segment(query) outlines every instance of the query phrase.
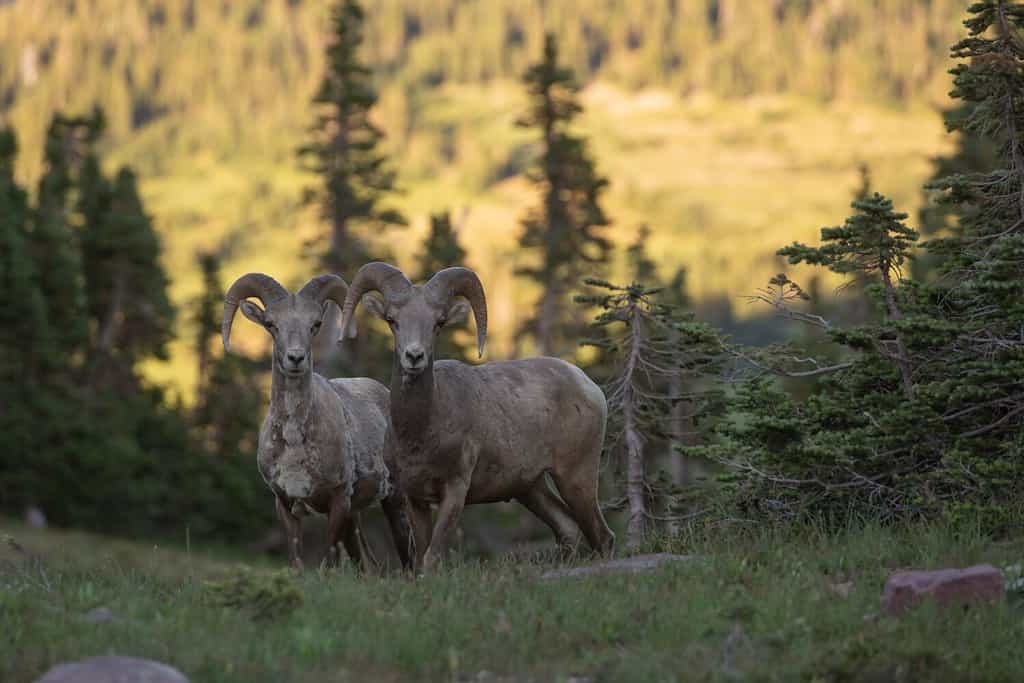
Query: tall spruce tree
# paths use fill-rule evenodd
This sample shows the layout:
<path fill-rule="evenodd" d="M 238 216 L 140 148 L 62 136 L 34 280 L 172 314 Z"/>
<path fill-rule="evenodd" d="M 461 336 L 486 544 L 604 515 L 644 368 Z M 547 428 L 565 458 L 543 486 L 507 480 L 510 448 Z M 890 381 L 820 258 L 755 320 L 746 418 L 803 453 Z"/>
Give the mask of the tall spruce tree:
<path fill-rule="evenodd" d="M 608 447 L 622 454 L 624 475 L 621 479 L 627 513 L 627 546 L 635 548 L 643 542 L 657 517 L 653 513 L 656 497 L 668 494 L 664 486 L 657 486 L 651 471 L 654 460 L 651 443 L 672 441 L 672 410 L 677 403 L 689 406 L 691 417 L 712 412 L 714 391 L 701 391 L 692 380 L 714 372 L 722 356 L 722 345 L 716 332 L 677 307 L 659 302 L 661 290 L 636 282 L 626 286 L 615 285 L 603 280 L 588 278 L 585 284 L 604 290 L 604 294 L 576 296 L 577 303 L 596 306 L 601 310 L 593 325 L 605 334 L 588 342 L 604 350 L 613 359 L 614 371 L 603 387 L 608 398 L 610 418 Z M 671 382 L 676 376 L 681 382 Z"/>
<path fill-rule="evenodd" d="M 598 202 L 608 183 L 596 170 L 584 139 L 570 132 L 571 123 L 582 109 L 578 99 L 579 88 L 572 70 L 559 64 L 557 40 L 550 33 L 545 38 L 543 58 L 526 72 L 523 79 L 531 101 L 527 113 L 516 125 L 536 129 L 540 138 L 541 150 L 538 167 L 528 176 L 543 195 L 541 206 L 530 211 L 522 222 L 523 229 L 519 242 L 523 249 L 536 254 L 537 265 L 518 269 L 518 273 L 540 284 L 541 294 L 534 315 L 524 323 L 521 331 L 533 333 L 543 355 L 557 355 L 571 348 L 580 330 L 578 309 L 570 309 L 570 296 L 585 274 L 599 275 L 607 262 L 611 246 L 602 229 L 610 223 Z"/>
<path fill-rule="evenodd" d="M 223 306 L 224 289 L 221 277 L 221 254 L 213 251 L 199 253 L 197 260 L 203 279 L 203 290 L 191 305 L 192 320 L 195 330 L 194 340 L 198 373 L 197 399 L 192 420 L 199 437 L 210 453 L 223 460 L 243 456 L 250 462 L 260 427 L 264 401 L 263 381 L 270 360 L 264 358 L 252 360 L 238 354 L 226 354 L 216 350 L 220 345 L 220 325 Z"/>
<path fill-rule="evenodd" d="M 46 315 L 47 310 L 28 245 L 29 206 L 27 193 L 17 183 L 14 175 L 18 141 L 12 129 L 0 129 L 0 287 L 8 299 L 0 312 L 0 381 L 7 390 L 26 383 L 16 378 L 27 379 L 29 384 L 39 379 L 38 373 L 48 360 L 52 340 Z"/>
<path fill-rule="evenodd" d="M 857 212 L 842 226 L 821 229 L 822 247 L 811 247 L 797 243 L 778 251 L 779 255 L 787 257 L 791 264 L 805 263 L 824 266 L 836 273 L 853 276 L 855 282 L 877 277 L 880 281 L 887 315 L 892 331 L 892 348 L 884 352 L 898 364 L 904 393 L 908 399 L 912 397 L 914 380 L 912 367 L 903 334 L 897 325 L 903 317 L 898 290 L 903 265 L 913 257 L 912 250 L 919 233 L 903 224 L 908 214 L 894 212 L 892 201 L 876 193 L 871 197 L 855 200 L 852 205 Z M 885 348 L 887 340 L 883 336 L 878 340 L 879 348 Z"/>
<path fill-rule="evenodd" d="M 44 431 L 47 426 L 38 419 L 37 408 L 43 388 L 40 381 L 42 372 L 52 360 L 52 339 L 46 317 L 46 309 L 27 244 L 29 209 L 27 193 L 15 182 L 14 169 L 17 151 L 17 141 L 13 130 L 0 128 L 0 291 L 4 291 L 5 303 L 0 309 L 0 509 L 12 512 L 27 501 L 25 495 L 31 496 L 31 479 L 23 462 L 27 455 L 37 453 L 39 445 L 46 442 Z"/>
<path fill-rule="evenodd" d="M 331 42 L 327 49 L 327 70 L 313 101 L 318 117 L 309 132 L 310 142 L 299 149 L 300 163 L 321 177 L 321 187 L 307 195 L 307 199 L 319 201 L 322 215 L 330 227 L 326 246 L 320 246 L 319 266 L 326 270 L 350 279 L 366 261 L 387 259 L 380 243 L 371 246 L 370 233 L 390 226 L 405 225 L 405 219 L 397 210 L 384 206 L 386 194 L 395 192 L 395 174 L 379 147 L 385 134 L 371 121 L 370 114 L 377 101 L 371 70 L 360 60 L 359 51 L 364 39 L 364 11 L 357 0 L 340 0 L 331 13 Z M 359 336 L 337 354 L 330 335 L 322 335 L 317 346 L 318 361 L 324 373 L 379 376 L 391 366 L 385 337 L 375 322 L 369 322 Z"/>
<path fill-rule="evenodd" d="M 430 230 L 424 242 L 423 248 L 417 258 L 417 268 L 414 282 L 424 282 L 428 280 L 437 272 L 450 266 L 461 265 L 465 263 L 467 254 L 460 242 L 457 229 L 453 224 L 450 211 L 430 215 Z"/>
<path fill-rule="evenodd" d="M 300 160 L 321 178 L 321 188 L 310 196 L 320 202 L 323 216 L 330 224 L 329 239 L 320 259 L 322 267 L 350 278 L 361 265 L 374 258 L 367 243 L 365 230 L 406 224 L 400 212 L 382 205 L 382 198 L 395 190 L 395 174 L 379 147 L 384 134 L 370 119 L 370 113 L 377 101 L 371 70 L 360 60 L 359 51 L 364 39 L 364 12 L 357 0 L 342 0 L 331 10 L 331 42 L 327 50 L 327 70 L 312 103 L 318 112 L 315 124 L 310 129 L 310 142 L 299 149 Z"/>
<path fill-rule="evenodd" d="M 993 165 L 985 169 L 963 169 L 931 185 L 942 193 L 940 205 L 953 208 L 958 219 L 950 236 L 929 242 L 927 248 L 941 259 L 937 298 L 955 332 L 938 351 L 946 363 L 942 378 L 929 388 L 929 395 L 942 402 L 944 424 L 956 436 L 943 458 L 957 467 L 963 488 L 974 493 L 964 505 L 985 511 L 987 518 L 997 523 L 1011 517 L 1004 504 L 1020 497 L 1024 483 L 1024 451 L 1019 436 L 1024 425 L 1024 340 L 1019 333 L 1024 326 L 1024 99 L 1024 3 L 1005 0 L 985 0 L 971 4 L 967 38 L 953 46 L 953 56 L 964 61 L 955 66 L 952 96 L 964 102 L 963 115 L 952 120 L 953 127 L 965 136 L 980 136 L 983 144 L 996 151 Z"/>
<path fill-rule="evenodd" d="M 430 231 L 424 242 L 423 249 L 417 257 L 417 267 L 414 282 L 426 282 L 437 272 L 448 267 L 458 265 L 466 265 L 466 252 L 460 243 L 457 230 L 452 221 L 450 212 L 447 211 L 430 216 Z M 460 343 L 458 334 L 440 335 L 436 342 L 435 350 L 437 358 L 447 358 L 466 361 L 472 359 L 475 353 L 472 349 L 472 344 Z"/>
<path fill-rule="evenodd" d="M 90 346 L 92 378 L 102 386 L 118 385 L 127 388 L 136 383 L 135 364 L 147 357 L 163 358 L 172 335 L 175 311 L 167 292 L 169 281 L 160 261 L 161 245 L 150 218 L 145 212 L 138 193 L 136 177 L 130 169 L 121 167 L 112 183 L 103 176 L 97 156 L 91 149 L 82 164 L 79 201 L 83 222 L 81 241 L 90 317 L 94 331 Z"/>
<path fill-rule="evenodd" d="M 29 248 L 39 280 L 41 293 L 47 309 L 47 319 L 51 322 L 57 356 L 65 367 L 57 374 L 66 376 L 82 358 L 88 333 L 88 324 L 84 276 L 78 236 L 71 226 L 71 197 L 82 144 L 91 132 L 89 121 L 56 114 L 48 127 L 44 152 L 45 168 L 40 180 L 29 239 Z"/>

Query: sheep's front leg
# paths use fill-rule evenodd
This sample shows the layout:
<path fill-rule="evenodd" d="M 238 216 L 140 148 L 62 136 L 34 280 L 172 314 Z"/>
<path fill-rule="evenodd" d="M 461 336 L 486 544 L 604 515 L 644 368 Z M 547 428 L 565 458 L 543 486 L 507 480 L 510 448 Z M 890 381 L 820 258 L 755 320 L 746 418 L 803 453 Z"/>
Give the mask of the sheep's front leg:
<path fill-rule="evenodd" d="M 332 495 L 328 516 L 328 547 L 326 561 L 328 566 L 335 567 L 340 563 L 340 549 L 339 544 L 343 544 L 350 557 L 357 568 L 362 569 L 362 553 L 359 541 L 356 517 L 352 514 L 349 497 L 344 491 L 339 489 Z"/>
<path fill-rule="evenodd" d="M 447 540 L 460 520 L 469 489 L 473 471 L 480 451 L 472 441 L 468 440 L 463 443 L 459 470 L 449 480 L 445 482 L 437 518 L 430 541 L 424 556 L 422 566 L 424 572 L 431 570 L 439 561 Z"/>
<path fill-rule="evenodd" d="M 302 547 L 301 520 L 292 513 L 280 498 L 275 498 L 277 514 L 284 528 L 288 550 L 289 564 L 295 571 L 302 571 L 303 567 L 302 558 Z"/>
<path fill-rule="evenodd" d="M 404 569 L 412 569 L 414 565 L 414 559 L 417 551 L 408 509 L 408 500 L 394 488 L 390 496 L 384 499 L 381 504 L 388 521 L 396 548 L 401 562 Z"/>

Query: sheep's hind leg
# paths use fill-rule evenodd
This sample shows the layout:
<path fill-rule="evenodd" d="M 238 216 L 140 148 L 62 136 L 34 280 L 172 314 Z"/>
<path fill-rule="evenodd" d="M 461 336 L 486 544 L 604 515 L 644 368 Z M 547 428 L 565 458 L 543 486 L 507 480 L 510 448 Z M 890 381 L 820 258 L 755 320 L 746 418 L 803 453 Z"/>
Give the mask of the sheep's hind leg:
<path fill-rule="evenodd" d="M 301 520 L 292 514 L 283 501 L 279 498 L 275 498 L 277 514 L 284 528 L 288 550 L 289 564 L 296 571 L 302 571 L 303 567 L 302 558 L 302 547 Z"/>
<path fill-rule="evenodd" d="M 587 538 L 589 544 L 596 553 L 610 555 L 614 546 L 615 536 L 606 523 L 598 501 L 596 477 L 591 481 L 585 481 L 581 485 L 575 482 L 583 477 L 569 478 L 553 472 L 553 478 L 560 494 L 571 512 L 574 520 Z"/>
<path fill-rule="evenodd" d="M 537 480 L 526 494 L 520 496 L 516 499 L 547 525 L 555 535 L 556 541 L 565 558 L 573 557 L 581 539 L 581 533 L 565 503 L 549 489 L 546 478 L 542 476 Z"/>

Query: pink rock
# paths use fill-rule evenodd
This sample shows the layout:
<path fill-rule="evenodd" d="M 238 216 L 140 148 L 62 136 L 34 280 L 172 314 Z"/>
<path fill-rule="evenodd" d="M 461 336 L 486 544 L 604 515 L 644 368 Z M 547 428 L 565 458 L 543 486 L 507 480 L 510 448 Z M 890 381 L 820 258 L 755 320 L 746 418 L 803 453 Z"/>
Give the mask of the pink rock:
<path fill-rule="evenodd" d="M 981 602 L 994 602 L 1003 598 L 1005 591 L 1003 577 L 999 570 L 987 563 L 963 569 L 947 569 L 932 571 L 901 571 L 890 576 L 886 583 L 882 601 L 882 612 L 886 614 L 899 614 L 925 600 L 933 600 L 943 606 L 964 606 Z"/>

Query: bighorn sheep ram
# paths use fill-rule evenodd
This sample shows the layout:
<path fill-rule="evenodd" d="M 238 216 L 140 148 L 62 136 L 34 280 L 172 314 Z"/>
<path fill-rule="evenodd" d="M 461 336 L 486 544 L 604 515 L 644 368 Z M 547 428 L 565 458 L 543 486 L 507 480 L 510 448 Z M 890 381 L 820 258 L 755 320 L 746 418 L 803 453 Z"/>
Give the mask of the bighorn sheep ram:
<path fill-rule="evenodd" d="M 383 448 L 389 422 L 389 391 L 380 383 L 368 378 L 327 379 L 313 372 L 311 347 L 331 300 L 341 306 L 348 288 L 342 277 L 324 274 L 311 280 L 296 294 L 291 294 L 274 279 L 264 274 L 250 273 L 239 278 L 226 293 L 221 336 L 228 351 L 231 328 L 238 307 L 249 320 L 264 327 L 274 340 L 270 407 L 259 434 L 257 463 L 261 474 L 276 497 L 276 509 L 289 541 L 289 561 L 294 568 L 301 569 L 301 517 L 310 510 L 328 515 L 328 562 L 336 564 L 339 558 L 339 539 L 356 566 L 363 566 L 357 511 L 379 499 L 388 518 L 403 565 L 411 566 L 409 522 L 403 501 L 383 460 Z M 245 299 L 252 297 L 262 301 L 264 309 Z"/>
<path fill-rule="evenodd" d="M 347 294 L 342 313 L 342 335 L 354 336 L 353 315 L 359 302 L 390 326 L 395 342 L 390 405 L 392 425 L 385 448 L 387 463 L 396 469 L 397 483 L 410 502 L 417 567 L 427 570 L 437 563 L 448 535 L 458 523 L 464 505 L 516 499 L 548 525 L 562 549 L 574 549 L 581 529 L 594 551 L 609 552 L 615 541 L 598 505 L 599 460 L 604 437 L 607 407 L 603 392 L 579 368 L 559 359 L 546 357 L 485 363 L 476 367 L 452 360 L 433 361 L 434 336 L 442 329 L 464 320 L 471 306 L 476 321 L 478 352 L 482 356 L 487 326 L 486 296 L 476 273 L 462 266 L 443 269 L 424 285 L 413 285 L 398 268 L 376 261 L 362 266 Z M 439 504 L 437 521 L 431 532 L 431 503 Z M 544 474 L 549 473 L 562 498 L 550 490 Z M 379 291 L 383 299 L 366 294 Z"/>

